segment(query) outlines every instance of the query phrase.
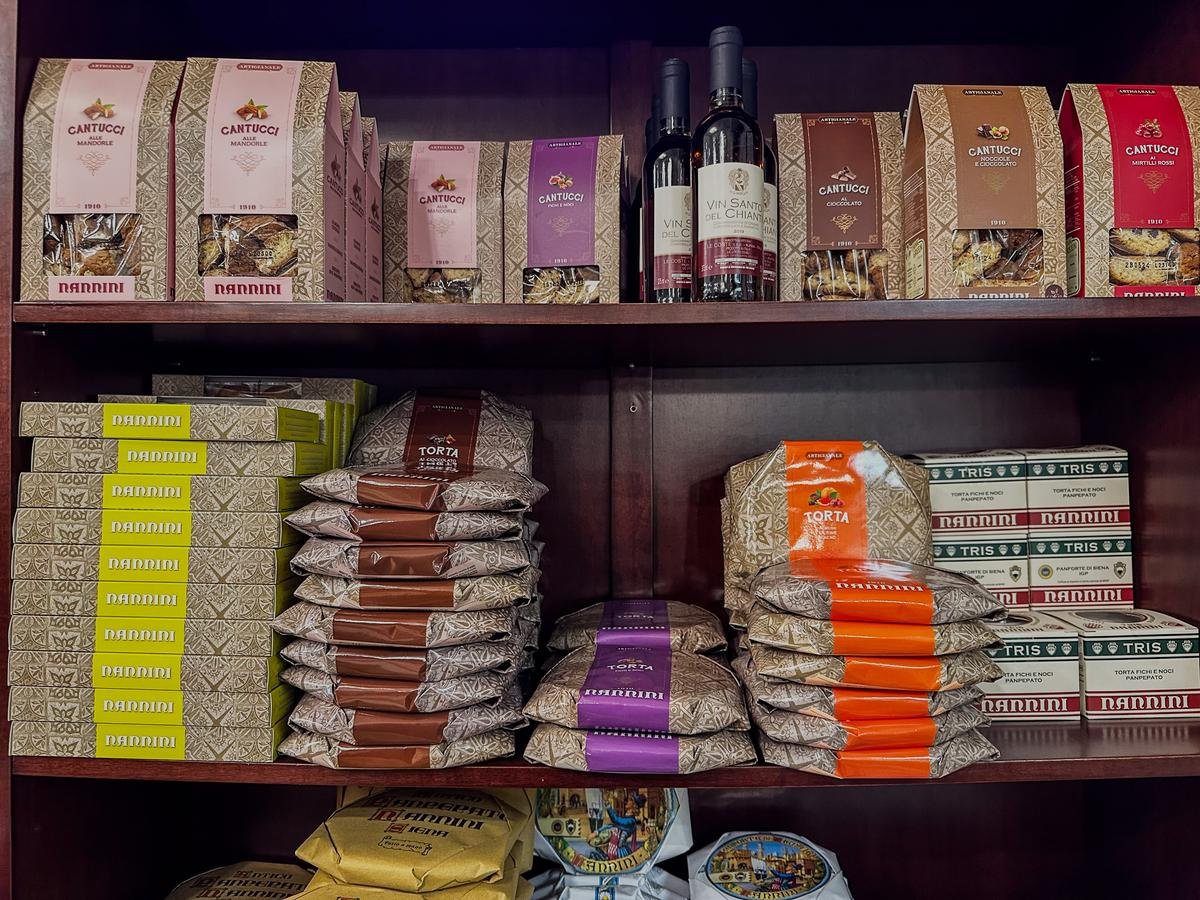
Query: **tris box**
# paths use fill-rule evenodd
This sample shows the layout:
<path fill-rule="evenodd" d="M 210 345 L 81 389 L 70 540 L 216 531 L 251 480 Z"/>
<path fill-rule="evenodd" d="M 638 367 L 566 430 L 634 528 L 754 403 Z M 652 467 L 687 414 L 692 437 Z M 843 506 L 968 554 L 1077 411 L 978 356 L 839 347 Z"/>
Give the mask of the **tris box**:
<path fill-rule="evenodd" d="M 1022 453 L 1010 450 L 997 450 L 971 453 L 921 453 L 913 457 L 928 470 L 933 534 L 950 533 L 960 536 L 964 534 L 1024 530 L 1028 525 L 1026 486 L 1026 463 Z"/>
<path fill-rule="evenodd" d="M 1168 719 L 1200 717 L 1200 644 L 1197 627 L 1167 614 L 1147 609 L 1116 611 L 1078 611 L 1055 613 L 1056 617 L 1079 632 L 1082 646 L 1081 671 L 1084 717 L 1091 719 L 1155 718 Z"/>
<path fill-rule="evenodd" d="M 985 693 L 980 708 L 994 720 L 1019 721 L 1070 721 L 1079 719 L 1081 713 L 1079 636 L 1076 631 L 1061 620 L 1047 614 L 1031 611 L 1010 613 L 1004 622 L 988 624 L 1004 642 L 1003 646 L 986 651 L 1005 674 L 1000 681 L 981 685 Z"/>
<path fill-rule="evenodd" d="M 1064 530 L 1074 532 L 1087 529 L 1122 530 L 1130 527 L 1129 461 L 1127 451 L 1106 444 L 1055 449 L 1032 449 L 1023 451 L 1027 464 L 1027 488 L 1030 531 Z"/>
<path fill-rule="evenodd" d="M 1132 607 L 1134 603 L 1133 570 L 1133 541 L 1130 531 L 1113 532 L 1073 531 L 1030 532 L 1029 542 L 1030 603 L 1032 607 L 1052 611 L 1067 609 L 1119 609 Z"/>
<path fill-rule="evenodd" d="M 1027 534 L 1023 531 L 966 533 L 944 531 L 933 535 L 933 566 L 967 575 L 977 580 L 1007 607 L 1018 608 L 1028 607 L 1030 600 L 1030 581 Z"/>

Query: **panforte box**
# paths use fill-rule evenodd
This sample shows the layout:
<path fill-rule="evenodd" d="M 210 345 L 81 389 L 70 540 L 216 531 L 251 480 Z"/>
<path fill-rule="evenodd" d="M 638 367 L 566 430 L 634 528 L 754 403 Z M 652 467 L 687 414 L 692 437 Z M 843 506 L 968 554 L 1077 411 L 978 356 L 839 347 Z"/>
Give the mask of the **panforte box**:
<path fill-rule="evenodd" d="M 300 486 L 301 478 L 213 476 L 144 475 L 26 472 L 19 475 L 18 508 L 72 508 L 78 510 L 166 510 L 241 513 L 264 512 L 289 512 L 302 506 L 310 499 Z"/>
<path fill-rule="evenodd" d="M 505 172 L 504 213 L 505 303 L 618 303 L 622 261 L 621 209 L 624 166 L 622 135 L 510 142 Z"/>
<path fill-rule="evenodd" d="M 175 271 L 176 300 L 337 301 L 346 299 L 345 225 L 346 165 L 335 65 L 323 62 L 190 58 L 186 65 L 176 118 L 177 178 L 176 182 Z"/>
<path fill-rule="evenodd" d="M 252 477 L 283 477 L 316 475 L 326 470 L 330 451 L 326 445 L 313 443 L 173 440 L 167 441 L 42 437 L 33 439 L 31 469 L 36 472 L 142 475 L 198 475 Z"/>
<path fill-rule="evenodd" d="M 13 547 L 12 570 L 14 579 L 78 580 L 83 581 L 116 580 L 141 583 L 152 582 L 214 584 L 246 584 L 273 585 L 291 578 L 288 565 L 294 548 L 263 549 L 257 548 L 210 548 L 45 544 L 18 544 Z"/>
<path fill-rule="evenodd" d="M 1030 579 L 1028 537 L 1025 531 L 1007 532 L 981 532 L 959 533 L 942 531 L 933 533 L 933 566 L 967 575 L 978 581 L 1007 607 L 1020 608 L 1030 604 Z"/>
<path fill-rule="evenodd" d="M 366 226 L 365 234 L 366 298 L 367 302 L 381 302 L 383 298 L 383 228 L 382 158 L 378 134 L 377 119 L 365 115 L 362 119 L 363 147 L 363 156 L 366 178 L 366 196 L 365 200 Z"/>
<path fill-rule="evenodd" d="M 503 300 L 504 239 L 502 206 L 505 150 L 503 143 L 471 141 L 400 141 L 387 143 L 383 186 L 383 294 L 386 302 L 465 303 L 497 303 Z"/>
<path fill-rule="evenodd" d="M 1029 540 L 1030 602 L 1033 607 L 1053 611 L 1063 609 L 1116 609 L 1133 606 L 1133 543 L 1130 530 L 1126 529 L 1111 532 L 1100 530 L 1031 532 Z"/>
<path fill-rule="evenodd" d="M 1059 529 L 1072 532 L 1093 529 L 1108 531 L 1130 528 L 1129 460 L 1126 451 L 1112 446 L 1095 445 L 1072 448 L 1023 451 L 1027 462 L 1027 485 L 1030 531 L 1042 532 Z"/>
<path fill-rule="evenodd" d="M 10 689 L 9 716 L 11 721 L 163 725 L 198 727 L 270 727 L 289 714 L 297 694 L 289 685 L 281 685 L 269 692 L 248 693 L 140 690 L 19 685 Z"/>
<path fill-rule="evenodd" d="M 1200 88 L 1191 86 L 1068 84 L 1058 114 L 1065 149 L 1068 273 L 1069 296 L 1195 296 L 1200 278 L 1200 194 L 1196 176 L 1196 148 L 1200 146 Z"/>
<path fill-rule="evenodd" d="M 345 156 L 345 212 L 346 301 L 365 302 L 367 298 L 366 277 L 366 228 L 367 178 L 363 147 L 363 132 L 359 98 L 357 92 L 339 91 L 339 107 Z"/>
<path fill-rule="evenodd" d="M 274 762 L 278 745 L 287 732 L 286 723 L 281 721 L 271 727 L 248 728 L 226 727 L 195 727 L 183 725 L 101 724 L 73 722 L 11 722 L 10 756 L 38 756 L 243 762 Z"/>
<path fill-rule="evenodd" d="M 1048 94 L 1044 87 L 918 84 L 914 87 L 906 124 L 902 193 L 906 298 L 1062 297 L 1065 293 L 1066 273 L 1062 142 Z"/>
<path fill-rule="evenodd" d="M 967 453 L 923 453 L 912 456 L 928 470 L 933 535 L 945 532 L 959 534 L 974 532 L 1022 531 L 1029 526 L 1026 490 L 1026 462 L 1022 453 L 1010 449 Z"/>
<path fill-rule="evenodd" d="M 206 548 L 229 547 L 233 548 L 248 547 L 270 548 L 289 546 L 301 542 L 302 536 L 284 522 L 285 514 L 277 512 L 237 513 L 159 510 L 84 509 L 78 508 L 32 508 L 17 510 L 13 527 L 13 542 L 17 544 L 88 544 Z"/>
<path fill-rule="evenodd" d="M 276 584 L 228 584 L 214 585 L 190 583 L 58 580 L 17 580 L 12 583 L 12 615 L 128 617 L 223 619 L 272 619 L 289 604 L 298 580 L 292 579 Z"/>
<path fill-rule="evenodd" d="M 277 655 L 251 657 L 62 651 L 14 651 L 9 655 L 8 684 L 31 686 L 53 685 L 59 688 L 79 687 L 83 688 L 247 693 L 269 691 L 278 686 L 283 665 Z"/>
<path fill-rule="evenodd" d="M 270 620 L 225 620 L 58 616 L 37 616 L 15 615 L 10 622 L 10 648 L 14 650 L 39 651 L 74 651 L 78 652 L 231 656 L 270 656 L 278 651 L 281 641 L 272 629 Z"/>
<path fill-rule="evenodd" d="M 1043 612 L 1010 612 L 1005 621 L 988 625 L 1004 642 L 1003 646 L 987 650 L 1004 674 L 999 681 L 979 685 L 985 694 L 980 706 L 993 720 L 1016 721 L 1070 721 L 1079 719 L 1081 712 L 1079 636 L 1075 630 L 1061 620 Z"/>
<path fill-rule="evenodd" d="M 21 404 L 19 434 L 23 437 L 124 438 L 160 441 L 283 441 L 318 442 L 321 436 L 321 419 L 313 413 L 261 404 L 187 403 L 79 403 L 26 401 Z"/>
<path fill-rule="evenodd" d="M 1200 716 L 1200 646 L 1197 627 L 1164 613 L 1146 609 L 1059 612 L 1054 615 L 1078 631 L 1081 639 L 1081 684 L 1084 694 L 1084 717 L 1092 719 L 1147 718 L 1192 718 Z"/>
<path fill-rule="evenodd" d="M 72 59 L 39 59 L 24 118 L 20 300 L 168 300 L 173 292 L 173 196 L 172 113 L 184 64 L 171 61 Z"/>
<path fill-rule="evenodd" d="M 896 299 L 902 297 L 900 181 L 902 149 L 900 116 L 896 112 L 825 114 L 787 114 L 775 116 L 779 162 L 780 244 L 780 297 L 785 300 Z"/>

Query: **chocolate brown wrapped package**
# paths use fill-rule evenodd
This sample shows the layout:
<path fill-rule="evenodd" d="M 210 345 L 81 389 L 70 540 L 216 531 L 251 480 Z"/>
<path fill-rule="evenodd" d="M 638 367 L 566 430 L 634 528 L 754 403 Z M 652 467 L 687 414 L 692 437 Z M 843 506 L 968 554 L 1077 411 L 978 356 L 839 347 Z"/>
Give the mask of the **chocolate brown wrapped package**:
<path fill-rule="evenodd" d="M 532 475 L 533 420 L 529 410 L 506 402 L 487 391 L 430 393 L 410 391 L 388 406 L 375 409 L 360 421 L 350 450 L 349 461 L 353 466 L 407 466 L 411 470 L 432 474 L 463 473 L 475 469 L 493 468 Z M 330 498 L 382 505 L 397 505 L 359 495 L 354 498 L 340 496 Z M 460 507 L 456 508 L 497 508 L 492 506 Z"/>
<path fill-rule="evenodd" d="M 509 142 L 505 174 L 504 209 L 505 303 L 616 303 L 620 300 L 622 235 L 620 210 L 622 194 L 623 140 L 621 134 L 595 137 Z"/>
<path fill-rule="evenodd" d="M 429 184 L 412 184 L 414 141 L 395 141 L 387 143 L 383 182 L 384 229 L 383 240 L 384 299 L 388 302 L 455 303 L 500 303 L 503 298 L 503 243 L 502 210 L 504 150 L 503 142 L 447 142 L 431 146 L 424 142 L 417 143 L 417 152 L 441 151 L 448 155 L 446 165 L 473 160 L 475 170 L 467 180 L 466 173 L 451 171 Z M 410 220 L 411 187 L 427 193 L 418 199 L 427 207 L 426 198 L 460 201 L 461 208 L 474 207 L 474 223 L 461 223 L 474 233 L 476 266 L 433 268 L 414 265 L 410 259 L 410 237 L 413 224 Z M 468 181 L 474 185 L 474 195 L 463 200 L 461 182 Z"/>
<path fill-rule="evenodd" d="M 989 722 L 988 717 L 973 705 L 961 706 L 938 717 L 884 719 L 864 721 L 841 721 L 825 719 L 800 713 L 777 710 L 769 711 L 756 704 L 752 708 L 753 720 L 758 729 L 771 740 L 792 744 L 801 744 L 836 751 L 936 746 Z"/>
<path fill-rule="evenodd" d="M 619 644 L 628 642 L 628 646 L 669 646 L 671 650 L 701 653 L 725 649 L 725 637 L 719 621 L 711 613 L 694 605 L 673 601 L 641 600 L 612 600 L 594 604 L 558 618 L 547 644 L 548 649 L 558 651 L 571 650 L 599 643 Z"/>
<path fill-rule="evenodd" d="M 639 735 L 644 739 L 659 739 L 673 743 L 677 751 L 674 774 L 687 774 L 725 767 L 753 763 L 758 760 L 753 746 L 746 732 L 728 730 L 695 736 Z M 589 766 L 589 737 L 597 733 L 543 723 L 538 725 L 532 733 L 524 753 L 525 760 L 558 768 L 580 771 L 613 771 L 607 768 L 596 769 Z"/>
<path fill-rule="evenodd" d="M 789 711 L 833 721 L 886 719 L 898 717 L 937 716 L 980 699 L 984 692 L 976 685 L 936 692 L 835 688 L 794 682 L 767 679 L 761 675 L 748 654 L 741 654 L 733 660 L 733 668 L 745 686 L 750 705 L 757 705 L 769 710 Z"/>
<path fill-rule="evenodd" d="M 943 691 L 994 681 L 1002 676 L 1001 669 L 982 651 L 971 651 L 939 657 L 849 657 L 812 655 L 790 651 L 751 642 L 750 650 L 755 667 L 764 678 L 833 687 L 850 687 L 892 690 Z"/>
<path fill-rule="evenodd" d="M 751 593 L 774 609 L 816 619 L 850 620 L 939 624 L 979 619 L 1002 612 L 1003 604 L 972 578 L 955 572 L 891 560 L 824 560 L 799 559 L 768 567 L 753 580 Z"/>
<path fill-rule="evenodd" d="M 324 736 L 305 732 L 294 732 L 284 739 L 279 748 L 280 754 L 334 769 L 435 769 L 469 765 L 515 754 L 516 742 L 513 732 L 502 729 L 459 741 L 445 742 L 434 745 L 406 745 L 375 747 L 360 747 L 340 743 Z"/>
<path fill-rule="evenodd" d="M 524 512 L 545 495 L 546 487 L 525 475 L 500 469 L 469 469 L 448 473 L 433 473 L 411 469 L 402 465 L 358 466 L 331 470 L 306 480 L 302 485 L 309 494 L 335 501 L 428 512 L 501 511 Z"/>
<path fill-rule="evenodd" d="M 67 282 L 62 293 L 53 282 L 57 276 L 132 276 L 133 282 L 127 287 L 113 279 L 107 284 L 85 284 L 82 290 L 106 292 L 105 299 L 170 300 L 173 290 L 170 237 L 170 179 L 173 166 L 170 137 L 173 106 L 183 69 L 180 61 L 114 61 L 46 58 L 38 61 L 24 116 L 21 201 L 20 300 L 80 300 Z M 74 130 L 78 147 L 61 146 L 59 155 L 84 168 L 80 174 L 103 196 L 122 180 L 113 170 L 121 166 L 120 154 L 111 149 L 136 135 L 132 173 L 135 195 L 111 211 L 96 212 L 98 197 L 53 196 L 56 130 Z M 66 122 L 55 122 L 61 92 L 70 85 L 85 85 L 93 71 L 103 79 L 146 80 L 139 107 L 114 109 L 112 96 L 97 98 L 102 102 L 65 110 Z M 89 150 L 86 144 L 104 142 Z"/>
<path fill-rule="evenodd" d="M 292 570 L 300 574 L 312 574 L 348 578 L 379 579 L 454 579 L 520 572 L 536 565 L 537 555 L 533 546 L 523 541 L 484 541 L 377 543 L 363 544 L 356 541 L 341 541 L 328 538 L 310 538 L 291 559 Z"/>
<path fill-rule="evenodd" d="M 732 609 L 745 609 L 751 604 L 750 583 L 765 567 L 789 561 L 789 555 L 886 559 L 929 565 L 932 560 L 931 517 L 926 469 L 890 453 L 875 442 L 784 442 L 767 453 L 732 466 L 725 477 L 725 604 Z M 853 502 L 857 496 L 856 509 L 847 510 L 838 489 Z M 789 531 L 796 531 L 795 546 Z"/>
<path fill-rule="evenodd" d="M 357 746 L 431 745 L 449 741 L 464 740 L 493 730 L 520 728 L 526 721 L 521 710 L 520 690 L 513 684 L 498 703 L 474 705 L 457 709 L 427 713 L 418 712 L 398 713 L 359 709 L 345 709 L 313 695 L 303 695 L 287 721 L 293 729 L 319 734 L 345 744 Z"/>
<path fill-rule="evenodd" d="M 822 619 L 813 619 L 776 611 L 757 602 L 749 611 L 747 617 L 748 637 L 754 642 L 797 652 L 818 655 L 897 657 L 916 657 L 939 656 L 997 646 L 1000 639 L 985 625 L 976 621 L 956 622 L 942 625 L 882 624 L 867 622 L 832 622 Z"/>
<path fill-rule="evenodd" d="M 323 501 L 316 501 L 291 514 L 286 521 L 291 527 L 311 536 L 322 536 L 362 542 L 489 540 L 508 540 L 522 536 L 522 513 L 479 512 L 437 513 Z"/>
<path fill-rule="evenodd" d="M 796 744 L 779 743 L 763 735 L 760 739 L 764 762 L 836 778 L 899 778 L 916 779 L 939 778 L 970 765 L 999 757 L 999 751 L 977 731 L 971 731 L 934 747 L 885 750 L 835 751 Z"/>
<path fill-rule="evenodd" d="M 669 724 L 668 731 L 673 734 L 697 734 L 725 729 L 744 730 L 750 726 L 738 684 L 730 671 L 714 660 L 697 654 L 681 652 L 670 654 L 670 678 L 665 700 L 668 705 Z M 568 654 L 543 676 L 526 705 L 525 712 L 532 719 L 573 728 L 579 727 L 580 697 L 587 689 L 590 672 L 597 656 L 596 647 L 583 647 Z M 632 648 L 627 651 L 629 655 L 637 655 L 637 650 Z"/>
<path fill-rule="evenodd" d="M 352 676 L 415 682 L 435 682 L 482 672 L 511 673 L 516 671 L 525 654 L 524 637 L 510 641 L 484 642 L 453 647 L 422 650 L 407 650 L 367 647 L 339 647 L 308 640 L 294 640 L 281 649 L 281 656 L 289 662 L 330 675 Z"/>
<path fill-rule="evenodd" d="M 300 602 L 289 607 L 274 620 L 273 627 L 278 633 L 341 646 L 372 646 L 414 648 L 450 647 L 487 641 L 499 641 L 512 636 L 516 628 L 516 617 L 512 608 L 469 612 L 352 610 Z"/>
<path fill-rule="evenodd" d="M 526 603 L 534 597 L 540 573 L 532 567 L 520 573 L 457 579 L 368 581 L 319 575 L 307 576 L 294 591 L 296 599 L 333 607 L 359 609 L 396 610 L 444 609 L 458 611 L 496 609 Z"/>
<path fill-rule="evenodd" d="M 282 678 L 288 683 L 321 699 L 347 709 L 364 709 L 398 713 L 421 712 L 439 712 L 494 701 L 501 697 L 513 682 L 514 675 L 485 672 L 437 681 L 397 681 L 381 678 L 330 675 L 308 667 L 294 666 L 284 670 Z"/>

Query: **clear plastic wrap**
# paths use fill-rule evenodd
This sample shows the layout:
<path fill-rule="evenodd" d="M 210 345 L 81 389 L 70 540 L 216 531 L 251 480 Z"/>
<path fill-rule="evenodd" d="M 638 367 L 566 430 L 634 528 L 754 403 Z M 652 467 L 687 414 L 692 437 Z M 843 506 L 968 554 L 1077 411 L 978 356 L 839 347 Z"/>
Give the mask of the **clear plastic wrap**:
<path fill-rule="evenodd" d="M 523 270 L 522 285 L 522 301 L 528 303 L 584 304 L 599 302 L 601 283 L 599 266 L 577 266 L 570 267 L 527 268 Z"/>
<path fill-rule="evenodd" d="M 1195 285 L 1200 283 L 1200 229 L 1169 229 L 1115 228 L 1110 230 L 1109 280 L 1112 285 Z"/>
<path fill-rule="evenodd" d="M 887 290 L 888 270 L 890 255 L 887 250 L 838 250 L 834 251 L 808 251 L 804 253 L 804 270 L 803 299 L 808 300 L 875 300 L 890 299 Z"/>
<path fill-rule="evenodd" d="M 991 229 L 987 230 L 961 229 L 953 232 L 952 255 L 956 284 L 961 287 L 1016 287 L 1026 289 L 1041 282 L 1044 268 L 1043 235 L 1041 229 Z"/>
<path fill-rule="evenodd" d="M 297 216 L 204 214 L 198 217 L 197 270 L 200 276 L 275 277 L 290 277 L 296 272 L 297 264 L 298 221 Z"/>
<path fill-rule="evenodd" d="M 141 243 L 143 230 L 140 216 L 135 213 L 105 213 L 84 215 L 43 215 L 43 269 L 47 274 L 61 276 L 136 276 L 141 274 Z"/>

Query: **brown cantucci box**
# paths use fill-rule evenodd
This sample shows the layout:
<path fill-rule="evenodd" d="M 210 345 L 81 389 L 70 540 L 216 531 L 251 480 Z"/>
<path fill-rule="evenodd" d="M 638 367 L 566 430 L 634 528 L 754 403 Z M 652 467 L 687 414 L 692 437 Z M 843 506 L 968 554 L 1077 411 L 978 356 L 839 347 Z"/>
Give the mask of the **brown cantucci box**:
<path fill-rule="evenodd" d="M 340 301 L 346 299 L 345 226 L 346 163 L 339 108 L 337 73 L 333 63 L 315 62 L 190 58 L 186 65 L 176 118 L 177 174 L 175 248 L 176 301 Z"/>
<path fill-rule="evenodd" d="M 898 112 L 827 114 L 787 114 L 775 116 L 779 164 L 780 210 L 780 298 L 787 300 L 895 299 L 902 298 L 901 213 L 900 208 L 901 126 Z"/>
<path fill-rule="evenodd" d="M 383 225 L 382 166 L 377 121 L 374 117 L 362 116 L 363 156 L 366 174 L 366 216 L 365 251 L 367 302 L 381 302 L 383 298 Z"/>
<path fill-rule="evenodd" d="M 1200 275 L 1200 191 L 1197 185 L 1195 148 L 1200 147 L 1200 87 L 1142 85 L 1068 84 L 1059 113 L 1066 161 L 1068 296 L 1196 296 Z"/>
<path fill-rule="evenodd" d="M 40 59 L 38 64 L 24 118 L 20 299 L 24 301 L 137 300 L 168 300 L 173 290 L 172 209 L 173 154 L 172 113 L 184 65 L 175 61 L 68 59 Z"/>
<path fill-rule="evenodd" d="M 385 302 L 454 303 L 499 303 L 503 296 L 503 243 L 502 212 L 504 145 L 499 142 L 459 141 L 400 141 L 388 143 L 383 180 L 384 229 L 383 234 L 383 286 Z"/>
<path fill-rule="evenodd" d="M 346 161 L 345 214 L 346 300 L 352 302 L 365 302 L 367 298 L 366 275 L 366 227 L 367 178 L 363 148 L 363 129 L 358 93 L 339 91 L 339 104 Z"/>
<path fill-rule="evenodd" d="M 1062 141 L 1048 95 L 1044 87 L 918 84 L 914 87 L 906 125 L 902 189 L 905 298 L 916 299 L 1064 297 L 1066 264 Z"/>
<path fill-rule="evenodd" d="M 504 202 L 505 303 L 616 303 L 620 300 L 622 235 L 621 228 L 622 175 L 624 168 L 622 135 L 510 142 L 505 173 Z"/>

